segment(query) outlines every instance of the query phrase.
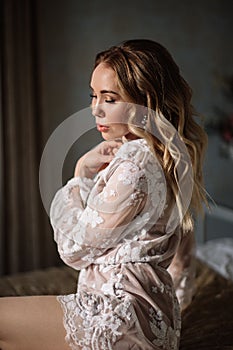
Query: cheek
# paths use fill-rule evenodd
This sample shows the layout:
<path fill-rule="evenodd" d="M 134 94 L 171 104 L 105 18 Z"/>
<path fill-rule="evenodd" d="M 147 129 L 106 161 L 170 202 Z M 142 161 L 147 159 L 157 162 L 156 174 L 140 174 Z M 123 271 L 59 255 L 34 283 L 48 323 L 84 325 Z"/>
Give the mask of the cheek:
<path fill-rule="evenodd" d="M 114 134 L 116 137 L 120 137 L 126 134 L 127 132 L 128 134 L 128 126 L 127 124 L 117 123 L 116 124 L 112 124 L 110 128 L 110 133 Z"/>
<path fill-rule="evenodd" d="M 113 106 L 111 104 L 111 109 L 110 107 L 107 111 L 106 116 L 109 121 L 113 123 L 117 123 L 128 124 L 129 116 L 125 103 L 117 103 L 117 104 Z"/>
<path fill-rule="evenodd" d="M 113 123 L 123 124 L 127 125 L 129 117 L 128 119 L 128 117 L 124 112 L 118 111 L 111 111 L 113 112 L 109 112 L 108 117 L 109 121 Z"/>

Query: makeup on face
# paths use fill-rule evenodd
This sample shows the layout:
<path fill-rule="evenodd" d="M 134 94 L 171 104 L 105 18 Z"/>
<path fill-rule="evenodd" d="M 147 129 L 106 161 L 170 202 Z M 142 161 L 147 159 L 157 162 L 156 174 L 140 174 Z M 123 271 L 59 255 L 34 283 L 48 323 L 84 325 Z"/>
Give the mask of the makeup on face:
<path fill-rule="evenodd" d="M 117 84 L 116 74 L 113 69 L 105 64 L 102 63 L 97 66 L 93 72 L 90 85 L 92 91 L 90 95 L 92 99 L 91 103 L 92 109 L 92 113 L 96 120 L 97 130 L 101 132 L 104 139 L 108 140 L 122 137 L 128 133 L 128 126 L 125 113 L 124 112 L 125 107 L 124 104 L 119 102 L 125 102 L 121 96 L 119 88 Z"/>

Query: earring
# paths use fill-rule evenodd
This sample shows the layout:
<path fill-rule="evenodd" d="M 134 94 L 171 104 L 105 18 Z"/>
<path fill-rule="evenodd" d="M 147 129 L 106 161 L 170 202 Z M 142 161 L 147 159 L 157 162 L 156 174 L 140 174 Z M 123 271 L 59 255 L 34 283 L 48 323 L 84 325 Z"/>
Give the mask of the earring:
<path fill-rule="evenodd" d="M 146 115 L 144 115 L 141 122 L 143 126 L 143 129 L 146 129 L 147 120 L 148 116 Z"/>

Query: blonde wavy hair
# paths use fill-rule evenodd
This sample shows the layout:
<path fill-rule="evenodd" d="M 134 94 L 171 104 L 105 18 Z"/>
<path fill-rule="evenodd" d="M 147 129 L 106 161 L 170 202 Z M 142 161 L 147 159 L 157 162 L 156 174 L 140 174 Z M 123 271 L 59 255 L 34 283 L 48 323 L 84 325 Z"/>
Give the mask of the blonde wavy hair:
<path fill-rule="evenodd" d="M 202 205 L 204 201 L 207 205 L 206 193 L 203 184 L 203 173 L 202 169 L 205 151 L 207 144 L 207 136 L 200 124 L 194 119 L 198 116 L 191 103 L 192 93 L 191 89 L 180 73 L 179 68 L 168 51 L 160 44 L 151 40 L 141 39 L 126 41 L 97 54 L 94 67 L 102 63 L 109 65 L 115 72 L 117 77 L 119 87 L 126 101 L 134 103 L 138 105 L 144 106 L 156 112 L 153 116 L 157 118 L 156 125 L 160 129 L 160 133 L 165 137 L 164 129 L 166 122 L 171 123 L 186 146 L 192 163 L 193 181 L 193 187 L 190 205 L 182 219 L 181 225 L 184 232 L 192 231 L 193 227 L 192 213 L 199 214 L 202 210 Z M 174 159 L 174 155 L 169 147 L 169 143 L 162 142 L 156 137 L 144 128 L 138 126 L 133 123 L 129 123 L 129 131 L 137 137 L 144 138 L 158 158 L 163 169 L 166 178 L 171 187 L 173 193 L 178 206 L 182 206 L 179 201 L 178 190 L 179 186 L 177 176 L 177 169 Z"/>

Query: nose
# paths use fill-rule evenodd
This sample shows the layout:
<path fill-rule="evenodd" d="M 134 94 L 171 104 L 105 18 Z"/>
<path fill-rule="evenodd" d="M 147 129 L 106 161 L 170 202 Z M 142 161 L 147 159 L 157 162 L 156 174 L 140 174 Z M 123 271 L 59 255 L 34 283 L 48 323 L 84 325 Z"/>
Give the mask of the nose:
<path fill-rule="evenodd" d="M 95 117 L 104 118 L 105 116 L 104 107 L 103 109 L 103 104 L 98 103 L 94 103 L 96 104 L 92 105 L 92 115 Z"/>

